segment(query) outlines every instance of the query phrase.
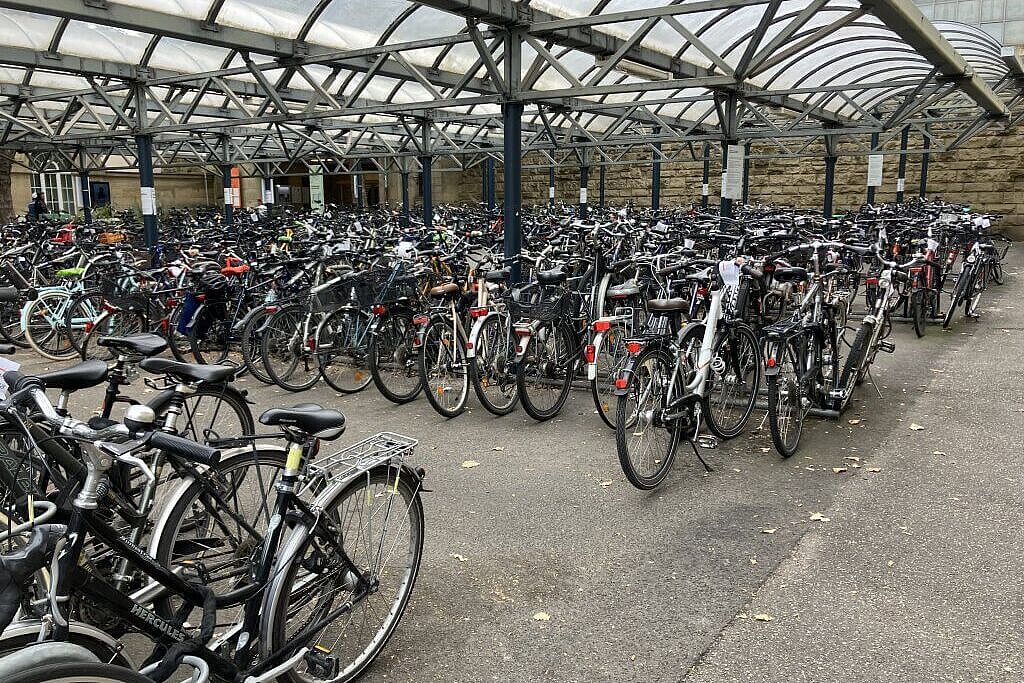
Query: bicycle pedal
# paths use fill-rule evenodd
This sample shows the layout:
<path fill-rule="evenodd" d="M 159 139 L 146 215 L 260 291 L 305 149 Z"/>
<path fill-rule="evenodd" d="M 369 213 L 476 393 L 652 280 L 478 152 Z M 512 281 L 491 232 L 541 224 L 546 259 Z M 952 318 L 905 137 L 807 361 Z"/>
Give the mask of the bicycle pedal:
<path fill-rule="evenodd" d="M 320 645 L 316 645 L 305 655 L 304 659 L 310 673 L 319 678 L 326 679 L 337 677 L 340 670 L 340 662 L 338 658 L 332 655 L 330 650 Z"/>
<path fill-rule="evenodd" d="M 878 349 L 886 353 L 893 353 L 895 350 L 895 345 L 893 342 L 885 341 L 880 341 L 878 344 Z"/>
<path fill-rule="evenodd" d="M 707 434 L 696 436 L 696 444 L 703 449 L 716 449 L 719 444 L 719 439 L 713 435 Z"/>

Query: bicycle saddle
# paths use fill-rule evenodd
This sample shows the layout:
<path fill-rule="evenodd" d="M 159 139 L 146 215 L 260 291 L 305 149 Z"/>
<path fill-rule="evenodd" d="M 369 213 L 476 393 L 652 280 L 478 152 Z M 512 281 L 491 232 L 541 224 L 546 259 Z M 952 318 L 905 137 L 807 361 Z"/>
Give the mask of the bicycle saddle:
<path fill-rule="evenodd" d="M 148 357 L 162 353 L 168 346 L 166 339 L 154 334 L 136 334 L 122 337 L 109 336 L 100 338 L 97 342 L 99 346 L 107 347 L 123 353 L 128 352 Z"/>
<path fill-rule="evenodd" d="M 429 290 L 429 296 L 436 298 L 441 298 L 457 294 L 460 290 L 459 285 L 455 283 L 449 283 L 447 284 L 441 285 L 434 287 Z"/>
<path fill-rule="evenodd" d="M 566 281 L 568 277 L 568 274 L 560 269 L 557 268 L 552 270 L 542 271 L 537 274 L 538 282 L 543 285 L 559 284 Z"/>
<path fill-rule="evenodd" d="M 802 267 L 787 267 L 783 268 L 776 268 L 773 273 L 775 280 L 782 282 L 798 282 L 806 280 L 808 275 L 807 269 Z"/>
<path fill-rule="evenodd" d="M 190 364 L 162 358 L 146 358 L 138 365 L 151 373 L 167 374 L 186 381 L 220 383 L 232 380 L 239 369 L 235 366 L 225 365 L 214 365 Z"/>
<path fill-rule="evenodd" d="M 489 283 L 499 283 L 507 281 L 509 279 L 511 272 L 511 268 L 505 268 L 501 269 L 488 271 L 484 276 L 484 280 Z"/>
<path fill-rule="evenodd" d="M 648 310 L 654 312 L 673 312 L 686 310 L 689 304 L 684 298 L 670 298 L 668 299 L 652 299 L 648 300 L 647 305 Z"/>
<path fill-rule="evenodd" d="M 293 428 L 307 435 L 326 440 L 332 440 L 344 433 L 346 420 L 345 416 L 337 411 L 323 408 L 317 404 L 298 404 L 291 408 L 274 408 L 266 411 L 258 417 L 260 423 L 269 426 L 280 426 Z"/>
<path fill-rule="evenodd" d="M 622 299 L 639 294 L 640 290 L 634 281 L 607 288 L 606 297 L 610 299 Z"/>
<path fill-rule="evenodd" d="M 46 388 L 57 389 L 64 391 L 74 391 L 98 385 L 107 379 L 108 368 L 105 362 L 98 360 L 88 360 L 71 367 L 37 375 L 39 380 L 43 382 Z"/>

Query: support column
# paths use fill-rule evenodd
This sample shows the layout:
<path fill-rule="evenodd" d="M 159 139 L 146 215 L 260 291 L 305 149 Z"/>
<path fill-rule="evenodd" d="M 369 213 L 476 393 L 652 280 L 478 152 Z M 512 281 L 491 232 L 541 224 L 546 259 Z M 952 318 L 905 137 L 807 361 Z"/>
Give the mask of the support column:
<path fill-rule="evenodd" d="M 587 189 L 589 178 L 589 166 L 584 162 L 580 168 L 579 203 L 579 218 L 584 219 L 588 218 L 588 202 Z"/>
<path fill-rule="evenodd" d="M 873 205 L 875 201 L 876 188 L 873 186 L 868 186 L 867 191 L 866 204 Z M 878 147 L 879 139 L 879 135 L 877 132 L 871 134 L 871 152 L 874 153 Z"/>
<path fill-rule="evenodd" d="M 87 169 L 87 157 L 84 148 L 79 148 L 79 161 L 80 165 L 79 176 L 79 182 L 82 201 L 82 206 L 84 217 L 84 221 L 89 224 L 92 220 L 92 213 L 91 196 L 89 178 L 89 173 Z"/>
<path fill-rule="evenodd" d="M 486 206 L 488 201 L 488 176 L 486 160 L 480 164 L 481 178 L 481 204 Z"/>
<path fill-rule="evenodd" d="M 835 170 L 837 161 L 837 157 L 832 155 L 827 155 L 825 158 L 825 182 L 823 208 L 823 215 L 826 219 L 830 219 L 833 214 L 833 207 L 835 176 Z"/>
<path fill-rule="evenodd" d="M 709 198 L 710 158 L 710 143 L 705 142 L 703 146 L 703 170 L 701 194 L 701 209 L 707 210 L 709 203 Z"/>
<path fill-rule="evenodd" d="M 732 213 L 732 199 L 726 197 L 726 177 L 729 160 L 728 157 L 728 149 L 730 145 L 735 144 L 735 141 L 731 141 L 727 140 L 722 143 L 722 178 L 720 204 L 720 216 L 725 217 L 731 217 Z"/>
<path fill-rule="evenodd" d="M 898 165 L 896 203 L 902 203 L 904 199 L 906 169 L 907 157 L 907 150 L 909 138 L 909 127 L 904 127 L 901 132 L 900 145 L 900 155 Z"/>
<path fill-rule="evenodd" d="M 224 203 L 223 218 L 223 222 L 225 226 L 229 226 L 233 225 L 233 207 L 232 174 L 232 165 L 228 164 L 221 165 L 222 175 L 222 182 Z"/>
<path fill-rule="evenodd" d="M 263 204 L 269 207 L 275 203 L 275 196 L 273 179 L 270 175 L 269 168 L 264 168 L 263 175 L 261 180 L 262 200 Z"/>
<path fill-rule="evenodd" d="M 152 159 L 152 136 L 144 134 L 136 135 L 136 142 L 139 170 L 141 205 L 143 219 L 145 245 L 151 249 L 157 245 L 158 239 L 158 232 Z"/>
<path fill-rule="evenodd" d="M 432 227 L 433 221 L 432 190 L 432 156 L 425 155 L 418 158 L 421 165 L 421 189 L 423 209 L 423 219 L 425 227 Z"/>
<path fill-rule="evenodd" d="M 604 210 L 606 205 L 605 188 L 606 166 L 602 164 L 599 168 L 599 209 Z"/>
<path fill-rule="evenodd" d="M 488 156 L 486 161 L 487 191 L 486 198 L 488 213 L 493 215 L 496 204 L 496 184 L 495 161 L 493 157 Z"/>
<path fill-rule="evenodd" d="M 549 164 L 548 193 L 548 200 L 549 208 L 553 210 L 555 205 L 555 168 L 553 164 Z"/>
<path fill-rule="evenodd" d="M 662 147 L 660 142 L 655 142 L 652 163 L 652 176 L 651 203 L 652 211 L 657 212 L 660 208 L 661 180 L 661 151 Z M 658 126 L 653 129 L 653 135 L 660 135 L 660 129 Z"/>
<path fill-rule="evenodd" d="M 521 282 L 521 266 L 520 262 L 521 244 L 521 210 L 522 118 L 524 106 L 522 102 L 508 101 L 503 104 L 504 214 L 504 255 L 511 265 L 511 283 Z"/>
<path fill-rule="evenodd" d="M 746 142 L 744 146 L 743 180 L 742 187 L 742 202 L 744 205 L 748 204 L 749 198 L 749 177 L 750 161 L 749 157 L 750 147 L 750 142 Z"/>
<path fill-rule="evenodd" d="M 919 189 L 919 196 L 925 199 L 927 192 L 927 181 L 931 138 L 926 134 L 923 136 L 923 144 L 924 152 L 921 159 L 921 165 Z M 926 132 L 928 132 L 926 127 Z"/>
<path fill-rule="evenodd" d="M 410 173 L 404 160 L 400 171 L 401 179 L 402 211 L 402 225 L 407 228 L 411 225 L 409 179 Z"/>

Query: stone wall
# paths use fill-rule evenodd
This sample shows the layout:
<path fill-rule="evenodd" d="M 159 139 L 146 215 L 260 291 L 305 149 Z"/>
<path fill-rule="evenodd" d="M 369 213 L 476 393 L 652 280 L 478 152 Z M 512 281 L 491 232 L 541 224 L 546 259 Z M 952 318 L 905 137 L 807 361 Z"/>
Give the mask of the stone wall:
<path fill-rule="evenodd" d="M 953 152 L 930 155 L 927 196 L 968 203 L 977 209 L 1004 214 L 1003 225 L 1024 237 L 1024 130 L 1003 133 L 991 132 L 978 135 Z M 749 201 L 818 209 L 822 206 L 825 170 L 823 158 L 750 160 Z M 651 206 L 651 167 L 649 155 L 638 156 L 635 165 L 608 166 L 606 173 L 606 202 L 612 206 L 634 205 Z M 663 164 L 661 204 L 665 207 L 699 201 L 702 178 L 702 161 Z M 834 207 L 836 211 L 859 207 L 866 199 L 867 159 L 855 156 L 840 156 L 837 163 Z M 477 166 L 459 175 L 445 174 L 447 193 L 465 202 L 479 202 L 481 194 L 481 168 Z M 523 168 L 523 205 L 544 204 L 548 195 L 548 170 L 544 168 Z M 579 167 L 556 168 L 556 202 L 578 203 Z M 876 202 L 892 202 L 896 196 L 898 154 L 886 154 L 883 166 L 883 184 L 876 192 Z M 916 196 L 919 190 L 921 156 L 908 154 L 906 176 L 906 197 Z M 712 156 L 709 186 L 712 206 L 718 204 L 721 187 L 721 157 Z M 598 202 L 598 168 L 592 167 L 588 185 L 589 202 L 593 207 Z M 496 195 L 501 201 L 503 173 L 500 162 L 496 167 Z M 523 159 L 526 166 L 542 164 L 541 158 L 528 155 Z"/>

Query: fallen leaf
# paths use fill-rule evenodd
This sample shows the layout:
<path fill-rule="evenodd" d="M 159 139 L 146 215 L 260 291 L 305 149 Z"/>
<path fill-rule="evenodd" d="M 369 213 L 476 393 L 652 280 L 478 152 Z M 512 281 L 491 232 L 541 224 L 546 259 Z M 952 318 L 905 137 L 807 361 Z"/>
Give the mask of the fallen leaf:
<path fill-rule="evenodd" d="M 867 467 L 866 470 L 867 472 L 876 473 L 880 472 L 882 468 L 876 467 Z"/>
<path fill-rule="evenodd" d="M 910 425 L 910 429 L 914 431 L 922 431 L 926 428 L 923 426 L 912 422 Z"/>
<path fill-rule="evenodd" d="M 850 425 L 857 425 L 861 423 L 861 419 L 850 419 L 849 422 Z"/>
<path fill-rule="evenodd" d="M 832 469 L 833 473 L 838 474 L 843 473 L 848 471 L 848 467 L 833 467 Z"/>
<path fill-rule="evenodd" d="M 779 529 L 775 528 L 765 528 L 767 529 L 762 529 L 762 533 L 767 534 L 774 534 Z"/>
<path fill-rule="evenodd" d="M 466 562 L 468 558 L 460 554 L 456 553 L 452 553 L 450 556 L 456 559 L 460 562 Z"/>
<path fill-rule="evenodd" d="M 943 456 L 947 455 L 947 453 L 942 451 L 936 450 L 937 451 L 933 451 L 933 455 Z"/>
<path fill-rule="evenodd" d="M 887 563 L 888 568 L 889 567 L 893 567 L 894 566 L 894 562 L 893 560 L 889 560 Z"/>
<path fill-rule="evenodd" d="M 826 522 L 830 521 L 830 518 L 826 517 L 820 512 L 813 513 L 810 518 L 810 521 L 817 521 Z"/>
<path fill-rule="evenodd" d="M 537 621 L 542 621 L 546 622 L 551 620 L 551 616 L 545 612 L 538 612 L 533 615 L 533 619 Z"/>
<path fill-rule="evenodd" d="M 751 565 L 757 565 L 757 561 L 755 557 L 754 559 L 753 557 L 749 560 Z"/>
<path fill-rule="evenodd" d="M 760 451 L 763 453 L 767 453 L 770 452 L 771 449 L 767 447 L 760 447 Z"/>
<path fill-rule="evenodd" d="M 506 450 L 505 449 L 505 448 L 501 446 L 496 446 L 492 448 L 492 451 L 498 451 L 498 452 Z"/>
<path fill-rule="evenodd" d="M 761 613 L 763 614 L 755 614 L 753 618 L 757 621 L 765 622 L 769 622 L 773 621 L 773 617 L 770 615 Z"/>
<path fill-rule="evenodd" d="M 608 487 L 612 485 L 614 481 L 610 480 L 600 481 L 599 485 L 603 487 Z"/>
<path fill-rule="evenodd" d="M 846 456 L 842 459 L 847 460 L 849 460 L 855 462 L 860 462 L 860 458 L 856 456 Z"/>
<path fill-rule="evenodd" d="M 462 468 L 473 468 L 479 466 L 480 462 L 473 460 L 467 460 L 462 463 Z"/>

